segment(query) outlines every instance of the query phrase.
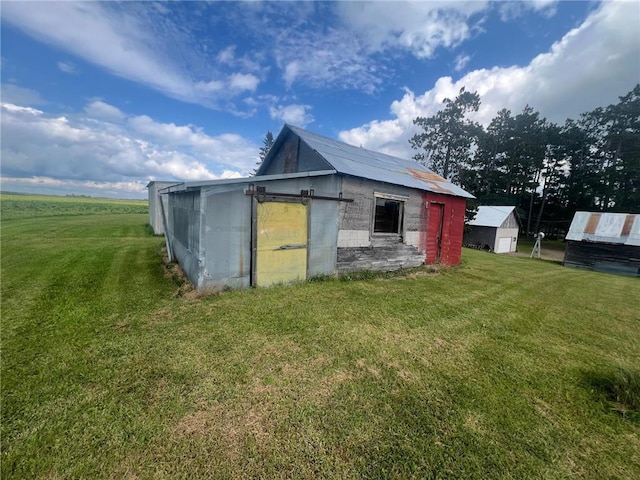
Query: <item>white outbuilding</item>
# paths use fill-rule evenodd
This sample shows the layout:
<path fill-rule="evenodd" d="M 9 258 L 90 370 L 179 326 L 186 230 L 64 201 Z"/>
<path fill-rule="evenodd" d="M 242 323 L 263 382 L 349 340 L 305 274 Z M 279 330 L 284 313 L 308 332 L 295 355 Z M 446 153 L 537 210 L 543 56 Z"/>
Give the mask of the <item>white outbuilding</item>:
<path fill-rule="evenodd" d="M 475 217 L 469 224 L 469 232 L 464 234 L 464 245 L 472 245 L 487 249 L 496 253 L 506 253 L 515 252 L 517 248 L 517 242 L 519 231 L 519 226 L 515 214 L 515 206 L 480 206 Z"/>

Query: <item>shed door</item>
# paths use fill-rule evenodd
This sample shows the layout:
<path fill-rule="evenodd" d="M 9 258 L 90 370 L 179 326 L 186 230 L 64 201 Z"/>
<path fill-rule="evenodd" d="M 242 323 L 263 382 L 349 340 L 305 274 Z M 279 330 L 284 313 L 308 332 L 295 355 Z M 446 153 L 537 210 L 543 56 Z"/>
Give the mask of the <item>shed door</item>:
<path fill-rule="evenodd" d="M 435 255 L 434 262 L 438 264 L 441 260 L 444 213 L 444 204 L 441 203 L 431 202 L 429 206 L 429 224 L 428 228 L 431 233 L 430 234 L 435 241 L 434 250 Z"/>
<path fill-rule="evenodd" d="M 500 237 L 498 240 L 498 244 L 495 253 L 509 253 L 511 250 L 511 237 Z"/>
<path fill-rule="evenodd" d="M 265 202 L 257 204 L 256 261 L 256 285 L 263 286 L 306 279 L 307 265 L 307 210 L 306 205 L 295 203 L 273 202 Z"/>

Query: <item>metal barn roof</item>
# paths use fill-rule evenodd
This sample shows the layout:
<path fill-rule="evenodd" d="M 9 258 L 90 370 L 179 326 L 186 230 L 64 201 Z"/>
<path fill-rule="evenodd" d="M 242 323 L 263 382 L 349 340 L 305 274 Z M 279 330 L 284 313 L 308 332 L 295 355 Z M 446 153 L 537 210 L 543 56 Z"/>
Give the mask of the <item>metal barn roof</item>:
<path fill-rule="evenodd" d="M 286 129 L 290 130 L 332 166 L 338 173 L 432 192 L 469 198 L 475 198 L 471 194 L 438 175 L 417 162 L 403 159 L 363 148 L 357 147 L 286 124 L 276 139 L 276 143 L 284 140 Z M 259 176 L 262 168 L 257 171 Z"/>
<path fill-rule="evenodd" d="M 500 227 L 514 210 L 515 206 L 479 206 L 475 218 L 469 222 L 469 225 L 475 226 Z"/>
<path fill-rule="evenodd" d="M 640 214 L 613 213 L 576 212 L 571 224 L 569 231 L 565 238 L 565 240 L 607 243 L 640 246 Z"/>

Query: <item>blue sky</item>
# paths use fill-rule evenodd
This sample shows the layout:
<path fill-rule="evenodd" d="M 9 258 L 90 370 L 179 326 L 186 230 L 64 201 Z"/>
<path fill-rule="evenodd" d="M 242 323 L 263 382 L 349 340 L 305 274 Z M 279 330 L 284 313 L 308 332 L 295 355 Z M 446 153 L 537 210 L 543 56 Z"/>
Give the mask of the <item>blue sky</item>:
<path fill-rule="evenodd" d="M 145 184 L 150 180 L 198 180 L 244 176 L 253 170 L 266 131 L 277 134 L 285 121 L 357 145 L 408 158 L 413 155 L 407 141 L 414 133 L 413 118 L 435 114 L 445 97 L 454 97 L 462 85 L 481 94 L 482 105 L 476 119 L 486 125 L 503 106 L 519 113 L 527 103 L 555 122 L 613 102 L 640 81 L 640 2 L 561 2 L 543 0 L 528 2 L 117 2 L 1 2 L 2 190 L 133 198 L 146 196 Z"/>

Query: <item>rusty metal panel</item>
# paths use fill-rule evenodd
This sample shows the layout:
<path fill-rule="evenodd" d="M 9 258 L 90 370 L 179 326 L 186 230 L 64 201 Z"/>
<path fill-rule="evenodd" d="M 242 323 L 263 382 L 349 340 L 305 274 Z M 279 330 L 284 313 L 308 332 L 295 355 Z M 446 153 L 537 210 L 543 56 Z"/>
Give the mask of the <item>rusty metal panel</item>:
<path fill-rule="evenodd" d="M 636 214 L 616 213 L 604 213 L 576 212 L 565 240 L 594 242 L 633 245 L 640 245 L 640 215 Z"/>
<path fill-rule="evenodd" d="M 307 206 L 300 203 L 280 202 L 264 202 L 257 205 L 257 226 L 256 239 L 257 247 L 256 270 L 256 285 L 261 286 L 266 286 L 278 283 L 285 283 L 306 279 L 307 275 Z"/>
<path fill-rule="evenodd" d="M 627 215 L 625 219 L 621 233 L 621 236 L 626 237 L 630 235 L 631 230 L 635 217 L 634 215 Z"/>
<path fill-rule="evenodd" d="M 600 214 L 598 213 L 592 213 L 590 216 L 584 229 L 584 233 L 589 234 L 595 234 L 600 218 Z"/>
<path fill-rule="evenodd" d="M 640 214 L 636 214 L 628 236 L 626 242 L 627 245 L 640 246 Z"/>

